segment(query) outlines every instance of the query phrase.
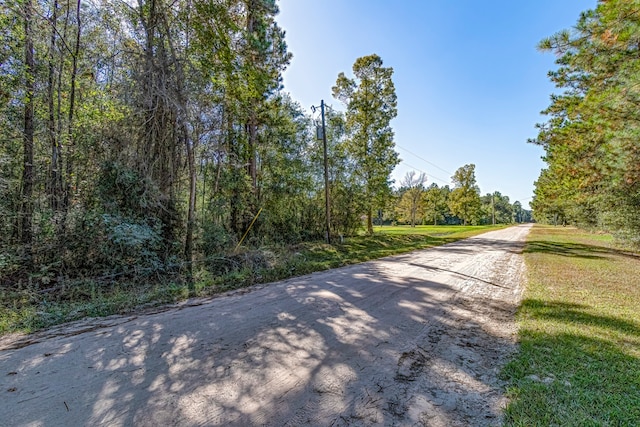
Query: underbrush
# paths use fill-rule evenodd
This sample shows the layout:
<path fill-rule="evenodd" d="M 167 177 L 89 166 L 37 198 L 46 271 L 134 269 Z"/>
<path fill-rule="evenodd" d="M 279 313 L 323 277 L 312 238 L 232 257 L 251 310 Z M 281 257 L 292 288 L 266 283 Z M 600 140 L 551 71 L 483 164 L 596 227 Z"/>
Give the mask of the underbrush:
<path fill-rule="evenodd" d="M 503 375 L 509 384 L 508 391 L 511 402 L 505 412 L 505 425 L 522 426 L 541 425 L 584 426 L 640 426 L 640 293 L 640 254 L 617 247 L 610 235 L 592 234 L 573 228 L 537 226 L 531 230 L 525 250 L 528 278 L 525 298 L 518 314 L 520 346 L 519 354 L 504 368 Z"/>
<path fill-rule="evenodd" d="M 444 244 L 489 231 L 488 227 L 456 227 L 409 230 L 388 227 L 370 237 L 361 236 L 340 240 L 331 245 L 317 242 L 310 242 L 291 245 L 264 246 L 258 249 L 241 249 L 236 253 L 226 253 L 198 260 L 194 267 L 194 284 L 192 288 L 182 275 L 173 271 L 138 277 L 132 274 L 124 275 L 79 278 L 72 280 L 55 280 L 49 283 L 48 279 L 35 275 L 19 282 L 4 281 L 0 287 L 0 334 L 15 332 L 31 332 L 58 324 L 87 317 L 99 317 L 115 314 L 123 314 L 149 307 L 186 300 L 191 295 L 204 297 L 260 283 L 265 283 L 397 254 Z M 386 230 L 396 230 L 387 234 Z"/>

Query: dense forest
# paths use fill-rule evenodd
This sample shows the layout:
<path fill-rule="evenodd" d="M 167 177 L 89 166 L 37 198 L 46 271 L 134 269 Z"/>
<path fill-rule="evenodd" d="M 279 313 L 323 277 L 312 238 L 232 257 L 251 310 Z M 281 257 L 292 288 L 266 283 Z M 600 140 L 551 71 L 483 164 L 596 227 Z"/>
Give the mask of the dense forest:
<path fill-rule="evenodd" d="M 634 245 L 640 245 L 640 112 L 638 105 L 640 96 L 640 1 L 611 0 L 599 2 L 596 9 L 583 12 L 574 28 L 556 34 L 540 43 L 540 49 L 557 54 L 558 69 L 549 73 L 550 79 L 563 93 L 551 96 L 551 104 L 544 112 L 550 119 L 539 126 L 539 136 L 532 142 L 544 146 L 548 168 L 543 170 L 536 184 L 535 197 L 532 203 L 536 220 L 556 223 L 566 223 L 613 232 L 621 240 Z"/>
<path fill-rule="evenodd" d="M 326 110 L 326 173 L 323 162 L 323 142 L 318 137 L 319 113 L 308 114 L 283 89 L 280 77 L 291 60 L 284 33 L 275 20 L 278 10 L 275 0 L 139 0 L 135 1 L 1 0 L 0 67 L 0 118 L 2 131 L 0 151 L 0 280 L 6 285 L 37 283 L 49 286 L 87 278 L 103 282 L 176 276 L 191 281 L 194 268 L 207 268 L 208 262 L 229 255 L 241 243 L 247 247 L 325 239 L 329 221 L 331 235 L 350 236 L 362 230 L 372 234 L 374 223 L 481 224 L 529 221 L 530 213 L 497 192 L 480 197 L 472 165 L 463 166 L 454 176 L 455 188 L 426 186 L 425 176 L 410 176 L 395 190 L 390 175 L 399 160 L 390 123 L 398 111 L 392 70 L 375 54 L 356 59 L 350 77 L 340 72 L 332 89 L 339 108 Z M 331 203 L 325 207 L 325 178 Z"/>

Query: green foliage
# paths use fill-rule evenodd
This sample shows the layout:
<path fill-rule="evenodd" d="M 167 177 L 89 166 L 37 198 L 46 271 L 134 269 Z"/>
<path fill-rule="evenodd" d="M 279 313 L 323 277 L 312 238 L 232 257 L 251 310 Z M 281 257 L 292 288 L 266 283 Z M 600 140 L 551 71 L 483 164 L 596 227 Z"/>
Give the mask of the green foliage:
<path fill-rule="evenodd" d="M 510 203 L 508 196 L 502 196 L 501 193 L 496 191 L 492 194 L 487 194 L 481 197 L 482 208 L 482 216 L 480 219 L 480 223 L 489 224 L 509 224 L 515 221 L 515 211 L 514 213 L 515 206 Z"/>
<path fill-rule="evenodd" d="M 637 103 L 640 98 L 640 56 L 637 49 L 639 21 L 637 12 L 640 2 L 614 0 L 599 3 L 596 9 L 582 13 L 574 31 L 563 31 L 541 42 L 539 48 L 556 53 L 559 68 L 549 74 L 551 79 L 564 93 L 551 97 L 551 105 L 544 111 L 549 117 L 548 122 L 540 125 L 537 139 L 533 142 L 542 145 L 546 152 L 545 159 L 550 166 L 542 172 L 536 184 L 535 197 L 533 204 L 536 219 L 553 223 L 568 222 L 611 231 L 625 239 L 632 239 L 640 233 L 640 224 L 637 220 L 637 213 L 640 207 L 640 153 L 637 142 L 640 132 Z"/>
<path fill-rule="evenodd" d="M 475 164 L 469 164 L 459 168 L 452 178 L 454 184 L 454 188 L 449 195 L 448 205 L 452 213 L 462 219 L 465 226 L 469 222 L 476 222 L 479 218 L 481 203 L 479 192 L 479 188 L 476 183 L 475 172 Z"/>
<path fill-rule="evenodd" d="M 326 119 L 331 207 L 331 218 L 332 234 L 347 236 L 354 236 L 362 226 L 362 214 L 366 209 L 366 202 L 363 197 L 364 187 L 360 176 L 353 171 L 357 168 L 357 163 L 349 151 L 349 143 L 346 132 L 346 118 L 343 113 L 328 109 Z M 312 164 L 318 165 L 316 179 L 316 187 L 320 189 L 323 171 L 319 168 L 323 164 L 321 141 L 316 139 L 316 145 L 313 149 L 310 157 Z M 321 210 L 322 196 L 318 195 L 317 201 L 319 210 Z"/>
<path fill-rule="evenodd" d="M 445 216 L 448 212 L 448 199 L 450 194 L 450 190 L 448 186 L 440 187 L 433 182 L 426 190 L 423 197 L 425 220 L 435 225 L 444 220 Z"/>
<path fill-rule="evenodd" d="M 397 208 L 399 221 L 409 222 L 413 228 L 424 216 L 424 202 L 423 198 L 425 193 L 424 184 L 427 181 L 426 174 L 422 173 L 416 176 L 414 171 L 409 171 L 405 176 L 401 182 L 401 187 L 400 191 L 401 195 Z"/>
<path fill-rule="evenodd" d="M 202 226 L 200 240 L 199 251 L 204 255 L 205 259 L 209 257 L 223 252 L 233 245 L 234 240 L 229 232 L 221 225 L 211 221 L 206 221 Z"/>
<path fill-rule="evenodd" d="M 112 261 L 115 266 L 129 266 L 135 268 L 139 271 L 150 271 L 154 272 L 159 269 L 161 264 L 158 254 L 161 241 L 160 230 L 158 226 L 153 227 L 144 223 L 135 222 L 125 217 L 115 216 L 104 214 L 101 218 L 105 229 L 105 233 L 108 238 L 108 244 L 101 245 L 104 258 Z"/>
<path fill-rule="evenodd" d="M 513 214 L 515 223 L 520 223 L 531 222 L 533 218 L 532 217 L 532 212 L 523 208 L 521 202 L 517 201 L 513 203 Z"/>
<path fill-rule="evenodd" d="M 292 245 L 276 245 L 256 250 L 241 250 L 237 253 L 220 253 L 208 255 L 195 275 L 195 295 L 206 296 L 259 283 L 264 283 L 374 259 L 448 243 L 487 231 L 489 227 L 457 227 L 385 227 L 384 231 L 373 236 L 359 236 L 346 239 L 342 242 L 332 245 L 314 242 L 305 242 Z M 0 287 L 0 334 L 17 331 L 28 332 L 87 316 L 104 316 L 117 313 L 126 313 L 146 307 L 183 300 L 189 297 L 188 285 L 162 273 L 163 280 L 144 280 L 137 282 L 127 280 L 105 283 L 87 279 L 69 282 L 57 293 L 44 292 L 36 286 Z M 108 218 L 109 226 L 117 228 L 120 237 L 119 241 L 127 248 L 132 248 L 144 241 L 155 241 L 154 233 L 139 224 L 128 222 L 121 218 Z"/>
<path fill-rule="evenodd" d="M 313 175 L 319 168 L 319 163 L 315 167 L 311 162 L 309 152 L 313 147 L 309 145 L 311 124 L 309 118 L 305 116 L 300 106 L 288 97 L 288 96 L 272 98 L 267 118 L 269 126 L 263 134 L 265 142 L 270 140 L 271 144 L 262 144 L 258 151 L 263 165 L 259 175 L 262 196 L 260 202 L 263 212 L 257 224 L 256 233 L 261 235 L 262 239 L 271 242 L 284 242 L 291 243 L 322 236 L 322 219 L 317 216 L 315 211 L 317 207 L 314 198 L 310 197 L 316 189 L 321 190 L 316 186 L 318 177 Z"/>
<path fill-rule="evenodd" d="M 314 119 L 281 90 L 282 74 L 291 59 L 282 30 L 277 23 L 278 4 L 275 0 L 174 1 L 160 0 L 80 2 L 42 1 L 2 2 L 0 45 L 0 230 L 0 282 L 23 325 L 37 327 L 87 315 L 110 313 L 151 302 L 155 296 L 163 303 L 186 295 L 180 279 L 189 282 L 188 292 L 204 292 L 205 285 L 221 289 L 232 274 L 230 287 L 259 281 L 258 276 L 276 278 L 313 268 L 298 259 L 276 263 L 264 248 L 312 242 L 325 236 L 323 147 L 314 134 Z M 399 161 L 390 124 L 398 111 L 392 71 L 376 54 L 356 59 L 352 79 L 340 74 L 333 94 L 348 106 L 345 114 L 328 109 L 326 114 L 328 153 L 331 233 L 337 237 L 358 236 L 365 216 L 370 233 L 374 209 L 388 222 L 394 220 L 390 174 Z M 407 219 L 416 224 L 423 221 L 422 183 L 412 193 Z M 437 201 L 428 220 L 453 223 L 458 221 Z M 27 67 L 27 39 L 32 40 L 35 66 Z M 247 231 L 241 255 L 229 253 Z M 25 119 L 33 105 L 33 128 L 26 132 Z M 33 162 L 27 138 L 33 132 Z M 26 4 L 34 8 L 27 26 Z M 324 265 L 339 265 L 344 259 Z"/>
<path fill-rule="evenodd" d="M 362 183 L 364 191 L 363 197 L 366 209 L 368 233 L 372 233 L 372 219 L 374 206 L 383 206 L 390 196 L 390 174 L 399 162 L 399 155 L 394 149 L 394 135 L 390 125 L 391 120 L 397 115 L 397 100 L 392 79 L 393 69 L 389 67 L 383 67 L 383 60 L 376 54 L 358 58 L 353 65 L 354 80 L 340 73 L 332 90 L 334 97 L 347 105 L 345 149 L 355 161 L 355 173 Z"/>
<path fill-rule="evenodd" d="M 109 161 L 104 163 L 100 170 L 100 174 L 96 183 L 96 188 L 97 196 L 101 204 L 102 209 L 106 212 L 114 213 L 132 217 L 144 217 L 146 212 L 150 209 L 158 207 L 154 205 L 156 204 L 159 197 L 156 193 L 157 189 L 153 188 L 136 170 L 129 168 L 117 162 Z"/>

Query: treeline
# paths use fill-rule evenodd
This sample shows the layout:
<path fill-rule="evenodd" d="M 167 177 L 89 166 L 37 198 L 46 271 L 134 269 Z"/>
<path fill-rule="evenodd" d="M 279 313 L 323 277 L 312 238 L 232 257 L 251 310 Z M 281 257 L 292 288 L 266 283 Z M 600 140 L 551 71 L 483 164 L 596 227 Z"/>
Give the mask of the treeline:
<path fill-rule="evenodd" d="M 558 69 L 549 73 L 550 79 L 563 93 L 551 96 L 551 105 L 544 111 L 549 117 L 547 122 L 539 125 L 539 135 L 534 142 L 543 146 L 546 152 L 545 159 L 548 164 L 537 181 L 533 204 L 535 219 L 555 223 L 570 223 L 612 232 L 621 239 L 636 246 L 640 244 L 640 129 L 640 0 L 610 0 L 599 2 L 595 10 L 583 12 L 574 28 L 560 32 L 540 43 L 540 49 L 554 52 L 557 56 Z"/>
<path fill-rule="evenodd" d="M 375 54 L 356 59 L 350 76 L 340 73 L 332 90 L 334 98 L 343 104 L 344 112 L 326 109 L 326 171 L 319 112 L 309 115 L 282 89 L 281 76 L 291 59 L 284 33 L 275 20 L 278 10 L 275 0 L 156 0 L 120 1 L 0 0 L 0 129 L 0 283 L 4 289 L 40 287 L 40 291 L 85 284 L 185 279 L 192 284 L 198 271 L 212 275 L 254 265 L 235 251 L 240 246 L 247 249 L 325 239 L 328 208 L 331 235 L 350 236 L 363 228 L 372 234 L 376 213 L 394 211 L 394 221 L 405 221 L 407 197 L 417 191 L 413 184 L 396 192 L 389 177 L 399 160 L 390 123 L 398 113 L 392 70 Z M 411 218 L 429 223 L 498 223 L 527 220 L 526 212 L 498 193 L 480 198 L 471 164 L 454 177 L 455 189 L 420 186 Z M 325 205 L 325 179 L 331 203 Z M 258 253 L 254 262 L 265 264 Z"/>
<path fill-rule="evenodd" d="M 319 115 L 310 116 L 282 90 L 281 75 L 291 59 L 282 31 L 275 19 L 278 9 L 275 0 L 160 0 L 118 1 L 0 0 L 0 65 L 0 267 L 0 283 L 8 286 L 49 285 L 74 280 L 129 280 L 133 278 L 192 277 L 194 265 L 212 268 L 244 239 L 245 247 L 323 239 L 325 234 L 323 146 L 315 134 Z M 390 173 L 398 162 L 390 122 L 396 116 L 396 99 L 391 70 L 376 54 L 357 59 L 352 78 L 339 74 L 333 94 L 345 106 L 345 113 L 327 110 L 328 175 L 331 199 L 331 234 L 351 235 L 361 227 L 363 215 L 371 226 L 374 210 L 386 207 L 392 194 Z"/>
<path fill-rule="evenodd" d="M 409 171 L 400 182 L 400 188 L 396 191 L 394 208 L 384 213 L 384 218 L 379 218 L 379 223 L 392 223 L 414 225 L 434 225 L 445 224 L 449 225 L 464 224 L 478 225 L 523 223 L 532 221 L 532 212 L 523 208 L 519 201 L 511 203 L 508 196 L 504 196 L 498 191 L 481 196 L 479 188 L 476 184 L 475 171 L 475 165 L 471 164 L 459 168 L 452 178 L 454 185 L 453 189 L 446 185 L 441 187 L 434 183 L 425 187 L 427 181 L 426 174 Z"/>

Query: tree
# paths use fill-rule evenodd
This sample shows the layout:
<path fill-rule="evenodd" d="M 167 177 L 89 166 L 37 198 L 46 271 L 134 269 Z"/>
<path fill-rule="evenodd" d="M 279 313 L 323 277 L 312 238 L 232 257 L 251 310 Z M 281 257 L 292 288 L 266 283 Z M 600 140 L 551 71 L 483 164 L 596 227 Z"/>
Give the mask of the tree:
<path fill-rule="evenodd" d="M 33 213 L 34 209 L 33 198 L 34 176 L 34 115 L 35 67 L 33 33 L 33 18 L 34 14 L 32 0 L 25 0 L 24 5 L 24 61 L 25 79 L 23 145 L 23 163 L 21 205 L 21 240 L 25 250 L 26 263 L 31 266 L 32 260 L 32 245 L 33 241 L 32 230 Z"/>
<path fill-rule="evenodd" d="M 433 183 L 425 190 L 423 197 L 423 201 L 425 209 L 425 215 L 428 220 L 433 221 L 433 225 L 437 225 L 439 220 L 444 220 L 445 215 L 448 211 L 448 206 L 447 204 L 450 191 L 447 185 L 441 188 L 437 184 Z"/>
<path fill-rule="evenodd" d="M 556 53 L 559 68 L 549 73 L 551 81 L 564 92 L 552 96 L 550 105 L 543 113 L 547 114 L 548 122 L 539 125 L 538 137 L 532 142 L 543 146 L 546 153 L 544 159 L 550 166 L 542 172 L 536 186 L 536 196 L 532 204 L 536 219 L 555 222 L 565 219 L 579 225 L 602 228 L 630 241 L 640 244 L 640 217 L 636 214 L 640 208 L 640 155 L 637 142 L 640 135 L 640 113 L 637 107 L 640 96 L 640 52 L 638 48 L 639 1 L 610 0 L 598 2 L 597 8 L 582 13 L 574 29 L 562 31 L 542 41 L 538 48 Z"/>
<path fill-rule="evenodd" d="M 248 136 L 248 173 L 251 179 L 252 191 L 257 192 L 257 158 L 258 128 L 262 121 L 260 115 L 264 117 L 265 103 L 271 93 L 280 86 L 282 73 L 290 61 L 291 57 L 284 40 L 284 33 L 274 20 L 279 11 L 275 0 L 245 0 L 246 16 L 246 41 L 242 54 L 241 71 L 247 86 L 244 101 L 246 105 L 246 129 Z"/>
<path fill-rule="evenodd" d="M 521 223 L 530 222 L 532 219 L 531 215 L 531 211 L 524 209 L 519 201 L 515 201 L 513 204 L 513 212 L 514 222 Z"/>
<path fill-rule="evenodd" d="M 425 172 L 416 176 L 416 171 L 408 171 L 401 182 L 401 197 L 399 202 L 398 209 L 402 218 L 406 218 L 410 223 L 411 227 L 415 227 L 417 219 L 423 217 L 423 207 L 422 203 L 424 191 L 424 185 L 427 180 Z"/>
<path fill-rule="evenodd" d="M 332 90 L 334 97 L 346 105 L 346 126 L 347 136 L 345 146 L 348 152 L 353 158 L 356 165 L 355 172 L 363 183 L 365 212 L 367 220 L 367 233 L 373 234 L 373 212 L 374 206 L 382 207 L 390 195 L 390 174 L 399 162 L 399 155 L 394 149 L 394 134 L 389 124 L 397 114 L 397 101 L 392 76 L 394 70 L 390 67 L 383 67 L 383 61 L 377 54 L 357 58 L 353 66 L 354 79 L 347 78 L 344 73 L 340 73 Z"/>
<path fill-rule="evenodd" d="M 263 210 L 244 243 L 248 246 L 315 239 L 322 236 L 323 179 L 318 143 L 313 136 L 313 118 L 304 114 L 300 106 L 281 90 L 281 74 L 290 59 L 282 31 L 276 23 L 276 0 L 149 0 L 119 1 L 1 0 L 0 25 L 0 126 L 3 130 L 0 158 L 0 283 L 42 283 L 55 289 L 69 289 L 68 283 L 152 280 L 174 280 L 178 274 L 192 284 L 196 268 L 210 268 L 212 259 L 222 259 L 244 233 L 259 208 Z M 362 226 L 362 214 L 383 205 L 389 193 L 389 174 L 397 162 L 389 121 L 397 114 L 391 71 L 376 56 L 359 60 L 352 86 L 343 86 L 351 102 L 349 113 L 327 112 L 333 233 L 349 235 Z"/>
<path fill-rule="evenodd" d="M 548 169 L 543 169 L 539 178 L 536 182 L 532 204 L 534 211 L 534 216 L 537 221 L 551 223 L 555 225 L 559 223 L 565 223 L 567 219 L 573 219 L 569 216 L 570 212 L 570 204 L 568 200 L 571 198 L 571 194 L 563 187 L 563 178 L 554 175 L 554 170 L 550 168 Z"/>
<path fill-rule="evenodd" d="M 459 168 L 455 173 L 452 178 L 454 184 L 454 188 L 451 193 L 449 199 L 449 206 L 453 214 L 462 219 L 464 226 L 468 221 L 472 221 L 477 218 L 481 206 L 481 202 L 479 194 L 479 188 L 476 183 L 475 172 L 475 164 L 468 164 Z"/>
<path fill-rule="evenodd" d="M 485 196 L 481 197 L 482 207 L 484 211 L 485 217 L 482 222 L 489 224 L 508 224 L 513 222 L 513 207 L 510 202 L 508 196 L 503 196 L 500 192 L 496 191 L 497 192 L 486 194 Z"/>
<path fill-rule="evenodd" d="M 323 235 L 323 221 L 319 218 L 322 208 L 313 209 L 315 198 L 310 196 L 315 188 L 322 189 L 319 162 L 317 168 L 317 174 L 311 173 L 315 170 L 310 158 L 312 147 L 309 143 L 311 136 L 310 118 L 304 115 L 301 106 L 286 95 L 269 99 L 269 115 L 263 118 L 267 125 L 259 154 L 262 164 L 258 177 L 260 182 L 261 204 L 264 209 L 257 231 L 263 236 L 272 240 L 290 242 L 299 241 L 307 237 L 319 237 Z M 316 192 L 317 196 L 324 194 L 320 191 Z"/>
<path fill-rule="evenodd" d="M 332 228 L 335 233 L 341 235 L 354 235 L 362 224 L 361 215 L 365 208 L 362 198 L 363 188 L 362 182 L 355 173 L 357 163 L 349 153 L 348 147 L 349 143 L 346 139 L 345 113 L 329 108 L 326 112 L 326 125 L 328 152 L 330 196 L 331 200 L 331 212 Z M 320 144 L 320 140 L 316 140 L 316 144 L 312 152 L 311 160 L 313 164 L 319 166 L 323 164 L 322 154 L 323 150 Z M 316 173 L 316 188 L 322 188 L 322 170 L 318 169 Z"/>

